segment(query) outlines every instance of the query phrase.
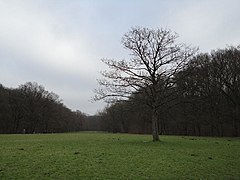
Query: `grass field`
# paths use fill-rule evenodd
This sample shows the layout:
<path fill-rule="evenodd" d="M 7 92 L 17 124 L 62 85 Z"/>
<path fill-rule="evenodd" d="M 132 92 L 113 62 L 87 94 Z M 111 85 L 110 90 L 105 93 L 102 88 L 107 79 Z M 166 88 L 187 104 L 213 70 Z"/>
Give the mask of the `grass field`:
<path fill-rule="evenodd" d="M 113 134 L 101 133 L 71 133 L 67 134 L 45 134 L 23 135 L 0 135 L 0 179 L 240 179 L 240 138 L 220 138 L 165 136 L 161 136 L 161 142 L 155 143 L 151 142 L 151 136 L 143 135 Z"/>

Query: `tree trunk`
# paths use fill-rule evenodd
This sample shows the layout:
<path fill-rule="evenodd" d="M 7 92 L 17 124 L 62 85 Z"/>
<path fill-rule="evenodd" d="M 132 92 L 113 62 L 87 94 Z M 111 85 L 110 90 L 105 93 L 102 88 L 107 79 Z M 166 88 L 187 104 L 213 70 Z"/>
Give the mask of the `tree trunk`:
<path fill-rule="evenodd" d="M 197 125 L 198 135 L 199 136 L 201 136 L 201 128 L 199 124 Z"/>
<path fill-rule="evenodd" d="M 237 128 L 236 127 L 237 130 L 236 135 L 239 136 L 240 135 L 239 131 L 240 131 L 239 127 L 240 125 L 239 126 L 240 122 L 240 105 L 238 104 L 236 108 L 236 122 L 237 126 L 236 124 Z"/>
<path fill-rule="evenodd" d="M 15 126 L 13 131 L 15 132 L 13 133 L 18 133 L 19 125 L 19 116 L 15 115 L 14 120 L 14 124 Z"/>
<path fill-rule="evenodd" d="M 197 136 L 196 125 L 195 123 L 193 126 L 193 134 L 191 135 Z"/>
<path fill-rule="evenodd" d="M 213 138 L 214 134 L 214 127 L 215 126 L 211 125 L 211 135 Z"/>
<path fill-rule="evenodd" d="M 223 137 L 223 124 L 221 123 L 219 124 L 220 132 L 220 137 Z"/>
<path fill-rule="evenodd" d="M 153 141 L 159 141 L 160 140 L 159 137 L 158 121 L 157 110 L 155 109 L 153 109 L 152 114 L 152 131 Z"/>
<path fill-rule="evenodd" d="M 236 105 L 235 108 L 235 113 L 233 121 L 233 127 L 234 131 L 233 136 L 237 137 L 238 135 L 238 127 L 239 113 L 239 109 L 240 109 L 238 105 Z"/>

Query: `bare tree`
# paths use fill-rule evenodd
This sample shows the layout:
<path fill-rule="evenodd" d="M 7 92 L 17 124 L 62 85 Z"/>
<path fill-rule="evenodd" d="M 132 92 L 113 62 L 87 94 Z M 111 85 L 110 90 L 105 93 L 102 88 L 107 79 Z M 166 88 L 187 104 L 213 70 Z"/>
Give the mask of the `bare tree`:
<path fill-rule="evenodd" d="M 236 47 L 231 46 L 222 50 L 214 51 L 212 51 L 211 56 L 212 65 L 211 70 L 211 75 L 214 82 L 212 86 L 217 90 L 226 98 L 227 98 L 230 103 L 230 106 L 233 106 L 233 118 L 234 136 L 239 136 L 240 128 L 240 72 L 240 46 Z"/>
<path fill-rule="evenodd" d="M 153 29 L 137 27 L 132 29 L 122 37 L 122 43 L 125 48 L 131 52 L 131 59 L 118 61 L 111 59 L 104 59 L 102 60 L 111 70 L 102 72 L 103 79 L 99 80 L 100 88 L 96 90 L 95 100 L 105 99 L 107 102 L 115 100 L 134 98 L 133 93 L 144 93 L 146 98 L 144 103 L 145 103 L 150 107 L 152 116 L 151 118 L 152 126 L 152 131 L 153 141 L 159 141 L 158 111 L 164 104 L 167 98 L 171 97 L 171 95 L 165 93 L 168 89 L 174 87 L 175 83 L 173 79 L 174 75 L 183 68 L 187 61 L 196 53 L 196 49 L 188 47 L 185 45 L 176 43 L 178 36 L 177 34 L 166 29 Z"/>

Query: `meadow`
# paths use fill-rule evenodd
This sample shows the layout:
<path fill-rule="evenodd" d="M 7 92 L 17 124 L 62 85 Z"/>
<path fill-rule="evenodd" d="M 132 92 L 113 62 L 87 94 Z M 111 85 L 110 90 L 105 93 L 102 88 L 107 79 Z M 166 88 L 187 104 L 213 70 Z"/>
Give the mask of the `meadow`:
<path fill-rule="evenodd" d="M 240 138 L 220 138 L 176 136 L 161 136 L 161 142 L 151 142 L 151 135 L 114 134 L 91 132 L 84 132 L 82 133 L 48 134 L 18 135 L 0 135 L 0 179 L 240 179 Z"/>

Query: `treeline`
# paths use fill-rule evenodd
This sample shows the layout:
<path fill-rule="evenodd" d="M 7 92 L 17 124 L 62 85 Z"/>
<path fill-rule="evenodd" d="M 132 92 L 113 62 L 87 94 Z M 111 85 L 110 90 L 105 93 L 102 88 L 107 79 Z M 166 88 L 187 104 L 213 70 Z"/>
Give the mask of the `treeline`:
<path fill-rule="evenodd" d="M 197 55 L 185 66 L 183 70 L 175 74 L 168 81 L 159 79 L 159 88 L 161 93 L 157 93 L 157 100 L 161 106 L 158 110 L 159 127 L 158 127 L 160 134 L 190 135 L 203 136 L 240 136 L 240 46 L 236 47 L 231 47 Z M 147 105 L 149 100 L 142 90 L 131 95 L 130 100 L 120 101 L 109 105 L 101 112 L 94 116 L 88 116 L 79 111 L 73 111 L 66 107 L 55 93 L 46 91 L 44 87 L 34 83 L 28 82 L 15 89 L 11 89 L 0 85 L 0 133 L 49 133 L 79 131 L 83 130 L 116 132 L 131 133 L 151 133 L 152 129 L 151 124 L 151 108 Z"/>
<path fill-rule="evenodd" d="M 82 130 L 86 115 L 79 111 L 73 112 L 63 104 L 59 98 L 55 93 L 46 91 L 44 87 L 35 83 L 28 82 L 22 85 L 15 89 L 7 88 L 0 84 L 0 133 L 51 133 L 66 132 L 77 131 Z"/>
<path fill-rule="evenodd" d="M 158 109 L 158 115 L 160 120 L 159 125 L 160 134 L 192 135 L 203 136 L 240 136 L 240 46 L 236 47 L 230 47 L 198 55 L 191 60 L 182 71 L 170 78 L 175 82 L 173 86 L 166 88 L 164 83 L 159 82 L 160 89 L 162 89 L 157 98 L 160 103 L 162 108 Z M 142 133 L 151 133 L 151 109 L 146 105 L 147 97 L 143 94 L 134 93 L 129 100 L 124 101 L 120 101 L 110 105 L 103 111 L 96 116 L 94 122 L 91 127 L 97 130 L 105 130 L 111 132 Z M 171 86 L 171 82 L 166 85 Z M 166 97 L 163 99 L 162 96 Z"/>

